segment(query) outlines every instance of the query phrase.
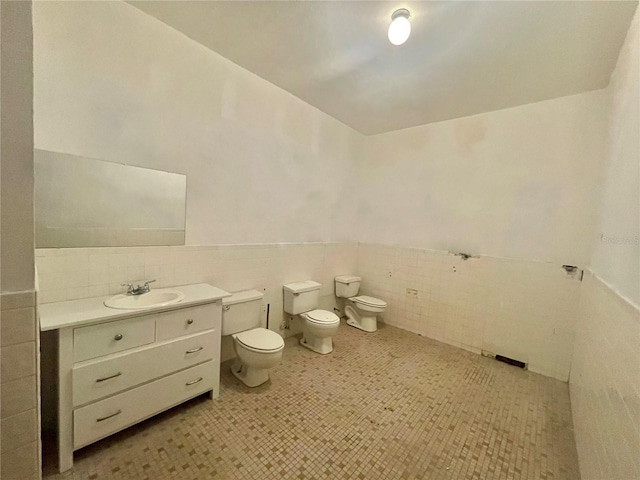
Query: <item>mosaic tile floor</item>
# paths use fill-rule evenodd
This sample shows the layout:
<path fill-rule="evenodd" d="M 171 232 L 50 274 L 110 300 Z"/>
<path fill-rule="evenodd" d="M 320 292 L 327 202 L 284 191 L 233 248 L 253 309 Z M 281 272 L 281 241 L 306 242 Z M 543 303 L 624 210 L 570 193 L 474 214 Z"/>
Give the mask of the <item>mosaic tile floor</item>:
<path fill-rule="evenodd" d="M 567 384 L 532 373 L 388 326 L 371 335 L 342 324 L 332 354 L 323 357 L 297 345 L 295 338 L 287 340 L 282 366 L 273 370 L 271 382 L 252 390 L 239 383 L 223 363 L 220 398 L 214 402 L 203 396 L 75 453 L 75 469 L 57 476 L 48 465 L 44 479 L 299 479 L 579 479 L 577 457 L 574 443 Z"/>

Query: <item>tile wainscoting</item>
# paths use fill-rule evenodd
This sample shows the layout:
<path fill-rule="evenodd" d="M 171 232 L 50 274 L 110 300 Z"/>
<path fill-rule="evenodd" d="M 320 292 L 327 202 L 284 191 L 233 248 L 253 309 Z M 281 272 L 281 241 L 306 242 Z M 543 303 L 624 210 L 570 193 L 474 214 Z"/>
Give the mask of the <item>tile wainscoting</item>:
<path fill-rule="evenodd" d="M 0 299 L 2 320 L 0 334 L 0 344 L 1 386 L 2 392 L 0 414 L 1 430 L 0 450 L 1 458 L 0 463 L 1 467 L 0 478 L 27 480 L 40 478 L 40 456 L 37 369 L 37 354 L 38 344 L 36 332 L 37 328 L 35 312 L 35 294 L 32 290 L 25 292 L 3 292 Z"/>
<path fill-rule="evenodd" d="M 594 274 L 586 271 L 578 313 L 575 344 L 570 381 L 570 391 L 573 420 L 582 480 L 611 479 L 635 479 L 640 478 L 640 377 L 640 310 L 620 296 Z"/>
<path fill-rule="evenodd" d="M 269 304 L 269 328 L 287 336 L 301 332 L 301 323 L 294 319 L 287 330 L 283 330 L 282 284 L 311 278 L 322 283 L 320 307 L 330 310 L 343 305 L 334 298 L 334 275 L 355 272 L 363 277 L 362 292 L 384 299 L 390 305 L 382 318 L 387 323 L 477 353 L 486 351 L 526 362 L 532 370 L 567 382 L 573 346 L 575 312 L 578 306 L 581 284 L 577 278 L 569 278 L 559 264 L 483 257 L 465 260 L 442 251 L 366 244 L 336 243 L 310 243 L 306 244 L 281 244 L 71 249 L 41 249 L 36 251 L 41 303 L 121 293 L 121 283 L 156 279 L 155 288 L 203 282 L 231 291 L 253 288 L 265 292 L 265 305 Z M 229 348 L 223 348 L 223 359 L 229 358 Z"/>
<path fill-rule="evenodd" d="M 287 337 L 301 332 L 302 324 L 297 319 L 289 323 L 289 329 L 284 329 L 284 319 L 282 286 L 287 283 L 310 279 L 322 283 L 320 307 L 331 310 L 336 306 L 334 294 L 333 280 L 336 275 L 357 272 L 357 245 L 344 243 L 305 243 L 297 244 L 222 245 L 202 246 L 42 249 L 35 250 L 40 292 L 39 299 L 41 304 L 87 297 L 106 296 L 123 292 L 122 282 L 141 283 L 147 280 L 157 280 L 151 288 L 158 288 L 199 283 L 208 283 L 231 292 L 247 289 L 256 289 L 265 293 L 263 323 L 267 320 L 266 306 L 269 305 L 269 328 Z M 231 357 L 230 342 L 223 342 L 223 361 Z"/>
<path fill-rule="evenodd" d="M 361 243 L 358 250 L 358 271 L 363 277 L 362 292 L 388 301 L 388 307 L 383 316 L 385 323 L 458 347 L 477 353 L 484 351 L 523 361 L 532 371 L 564 381 L 568 381 L 573 347 L 575 315 L 579 301 L 581 284 L 579 274 L 571 278 L 561 265 L 532 261 L 486 257 L 464 259 L 449 252 Z"/>

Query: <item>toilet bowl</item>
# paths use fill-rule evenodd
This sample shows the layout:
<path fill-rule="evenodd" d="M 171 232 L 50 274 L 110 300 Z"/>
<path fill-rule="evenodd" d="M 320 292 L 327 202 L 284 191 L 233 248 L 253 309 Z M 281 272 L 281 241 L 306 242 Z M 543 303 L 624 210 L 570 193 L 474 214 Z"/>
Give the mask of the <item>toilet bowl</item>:
<path fill-rule="evenodd" d="M 342 275 L 335 277 L 336 296 L 339 298 L 345 298 L 345 305 L 344 310 L 347 317 L 347 324 L 354 327 L 367 332 L 373 332 L 377 331 L 377 315 L 384 312 L 387 306 L 386 302 L 374 297 L 363 295 L 358 296 L 359 289 L 361 281 L 361 277 L 350 275 Z"/>
<path fill-rule="evenodd" d="M 333 342 L 332 337 L 337 333 L 340 323 L 340 319 L 333 312 L 317 309 L 321 284 L 313 281 L 305 281 L 284 285 L 284 309 L 286 313 L 298 316 L 304 323 L 303 334 L 300 340 L 301 345 L 319 354 L 327 354 L 333 352 Z"/>
<path fill-rule="evenodd" d="M 328 311 L 316 309 L 299 315 L 305 322 L 303 335 L 300 340 L 300 344 L 313 351 L 322 354 L 327 354 L 332 352 L 333 348 L 332 338 L 337 332 L 340 322 L 339 317 L 333 313 Z"/>
<path fill-rule="evenodd" d="M 222 336 L 231 335 L 236 356 L 231 368 L 232 374 L 249 387 L 256 387 L 266 382 L 269 378 L 269 370 L 281 362 L 284 345 L 284 341 L 280 335 L 270 330 L 260 327 L 261 307 L 263 294 L 255 290 L 250 290 L 235 293 L 228 297 L 223 299 Z"/>
<path fill-rule="evenodd" d="M 369 332 L 375 332 L 377 329 L 377 314 L 384 312 L 387 306 L 386 302 L 376 298 L 367 296 L 358 296 L 347 299 L 345 307 L 345 314 L 347 317 L 347 324 L 356 328 Z"/>
<path fill-rule="evenodd" d="M 241 333 L 232 335 L 234 342 L 234 349 L 237 358 L 233 363 L 231 369 L 233 374 L 245 384 L 250 387 L 256 387 L 266 382 L 269 378 L 269 370 L 281 363 L 284 346 L 284 342 L 281 336 L 276 333 L 264 328 L 256 328 Z"/>

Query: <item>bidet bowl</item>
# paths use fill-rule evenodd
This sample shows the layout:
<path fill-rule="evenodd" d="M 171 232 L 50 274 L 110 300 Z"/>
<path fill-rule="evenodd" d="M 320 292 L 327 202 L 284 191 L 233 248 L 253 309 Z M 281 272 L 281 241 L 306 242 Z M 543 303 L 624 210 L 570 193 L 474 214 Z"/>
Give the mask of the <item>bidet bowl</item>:
<path fill-rule="evenodd" d="M 139 295 L 134 295 L 120 294 L 109 298 L 104 301 L 104 306 L 115 309 L 137 310 L 141 309 L 165 306 L 175 304 L 181 302 L 184 298 L 184 294 L 176 290 L 165 289 L 152 291 Z"/>

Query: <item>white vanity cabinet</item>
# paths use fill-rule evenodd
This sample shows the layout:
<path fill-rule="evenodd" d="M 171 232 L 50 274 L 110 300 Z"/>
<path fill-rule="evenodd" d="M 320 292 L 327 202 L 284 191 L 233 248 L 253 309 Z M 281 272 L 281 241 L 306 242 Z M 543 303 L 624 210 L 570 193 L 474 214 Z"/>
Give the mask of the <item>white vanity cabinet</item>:
<path fill-rule="evenodd" d="M 58 354 L 58 432 L 59 468 L 61 472 L 72 468 L 74 451 L 203 393 L 210 392 L 211 398 L 216 398 L 219 392 L 220 356 L 220 340 L 222 309 L 221 299 L 230 294 L 211 286 L 203 284 L 179 287 L 185 294 L 184 302 L 162 308 L 137 311 L 111 309 L 103 306 L 102 299 L 90 299 L 42 305 L 40 309 L 41 330 L 57 330 Z"/>

